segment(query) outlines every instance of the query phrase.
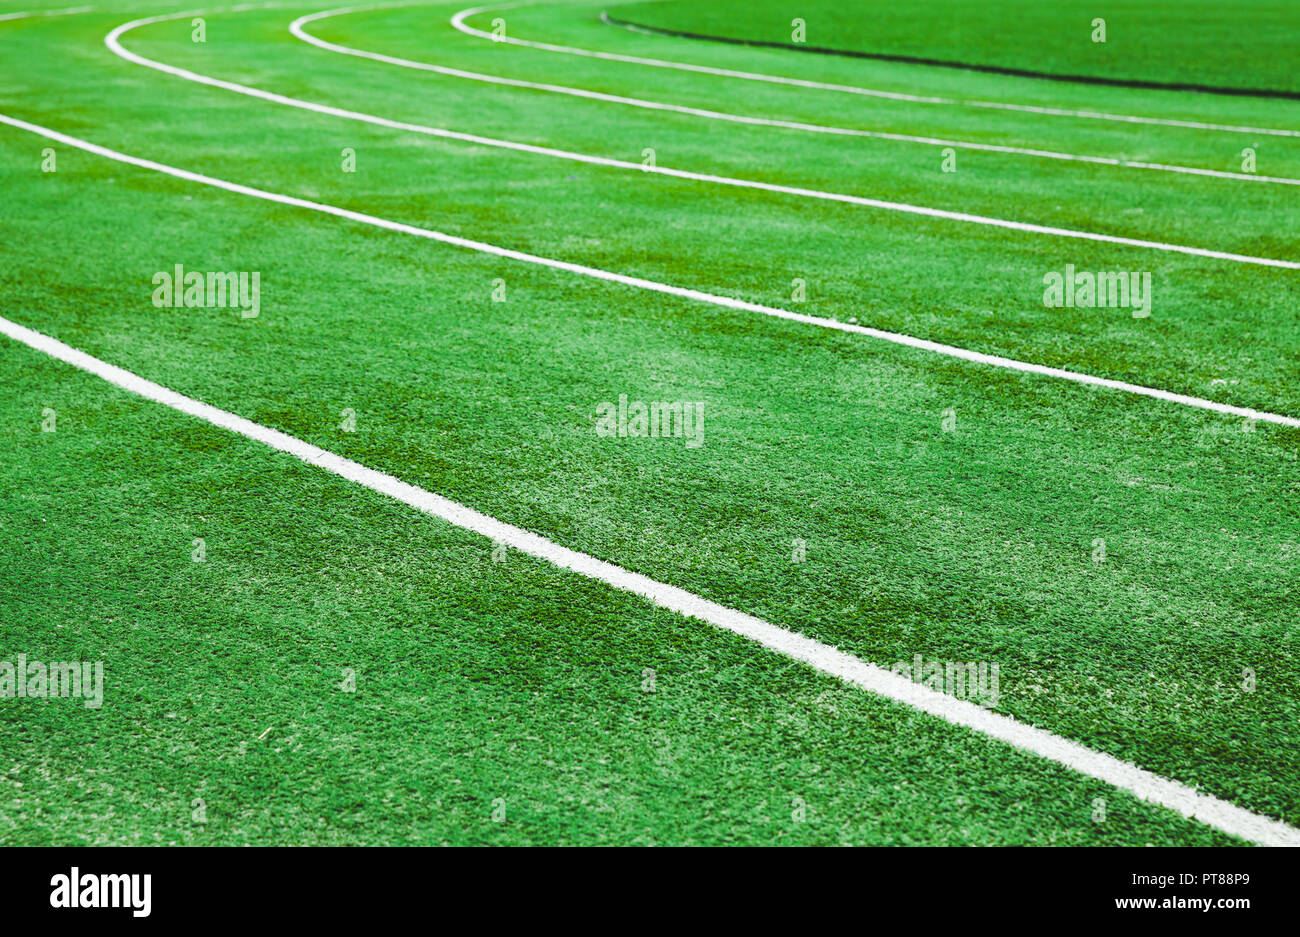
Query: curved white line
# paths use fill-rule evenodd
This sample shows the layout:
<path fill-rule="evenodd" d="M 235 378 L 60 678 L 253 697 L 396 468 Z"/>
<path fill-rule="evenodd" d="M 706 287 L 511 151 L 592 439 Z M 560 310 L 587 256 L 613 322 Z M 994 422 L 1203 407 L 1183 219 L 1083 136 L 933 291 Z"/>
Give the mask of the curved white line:
<path fill-rule="evenodd" d="M 302 440 L 184 395 L 96 358 L 55 339 L 0 316 L 0 333 L 137 395 L 279 451 L 469 531 L 559 567 L 641 597 L 655 605 L 753 641 L 766 648 L 854 686 L 1041 757 L 1234 836 L 1269 846 L 1300 846 L 1300 830 L 1072 741 L 933 689 L 806 636 L 568 547 L 452 500 L 320 448 Z"/>
<path fill-rule="evenodd" d="M 242 185 L 125 154 L 0 113 L 1 122 L 113 160 L 247 196 L 314 211 L 371 226 L 428 239 L 482 253 L 559 270 L 656 293 L 665 294 L 722 307 L 874 338 L 887 342 L 989 366 L 1062 379 L 1071 382 L 1110 389 L 1241 418 L 1300 428 L 1300 419 L 1105 378 L 973 351 L 906 335 L 855 324 L 830 320 L 756 303 L 536 255 L 322 203 Z"/>
<path fill-rule="evenodd" d="M 1300 269 L 1300 262 L 1252 256 L 1174 244 L 1047 226 L 863 197 L 636 163 L 403 122 L 354 111 L 314 103 L 215 78 L 156 61 L 125 49 L 119 38 L 135 28 L 163 21 L 191 16 L 204 11 L 187 11 L 137 19 L 116 27 L 105 38 L 105 44 L 113 53 L 131 62 L 194 82 L 305 110 L 405 131 L 584 163 L 696 181 L 856 205 L 884 210 L 1039 234 L 1131 246 L 1247 264 L 1287 269 Z"/>
<path fill-rule="evenodd" d="M 1051 733 L 935 691 L 817 641 L 558 544 L 264 426 L 182 395 L 0 316 L 1 333 L 136 394 L 284 452 L 454 524 L 554 564 L 643 597 L 660 606 L 742 636 L 839 679 L 1052 761 L 1227 833 L 1264 845 L 1300 846 L 1300 831 L 1272 818 L 1265 817 Z M 1298 426 L 1298 420 L 989 356 L 872 329 L 824 320 L 530 255 L 297 198 L 259 190 L 131 156 L 0 113 L 0 122 L 113 160 L 241 194 L 303 208 L 509 258 L 545 265 L 633 286 L 863 334 L 984 363 L 1130 391 L 1213 410 Z"/>
<path fill-rule="evenodd" d="M 23 11 L 0 14 L 0 22 L 37 17 L 48 17 L 79 14 L 93 11 L 95 7 L 89 6 L 69 8 L 54 10 L 30 11 Z"/>
<path fill-rule="evenodd" d="M 473 7 L 454 14 L 450 21 L 451 25 L 462 33 L 502 43 L 553 52 L 726 77 L 853 94 L 916 103 L 967 106 L 1047 115 L 1177 127 L 1202 130 L 1289 137 L 1300 137 L 1300 131 L 1219 124 L 1185 120 L 1156 118 L 1101 112 L 910 94 L 700 65 L 681 62 L 590 50 L 493 34 L 468 25 L 465 18 L 487 12 L 499 12 L 533 4 L 529 1 Z"/>
<path fill-rule="evenodd" d="M 1300 179 L 1252 174 L 1019 147 L 815 124 L 779 119 L 756 117 L 600 92 L 579 88 L 497 76 L 372 52 L 324 40 L 307 32 L 304 27 L 309 23 L 357 12 L 411 5 L 400 3 L 348 7 L 320 12 L 298 18 L 289 25 L 290 32 L 299 39 L 329 51 L 402 67 L 481 82 L 553 93 L 659 111 L 669 112 L 734 123 L 833 135 L 848 136 L 1041 158 L 1125 168 L 1161 171 L 1233 180 L 1292 185 L 1300 185 Z"/>

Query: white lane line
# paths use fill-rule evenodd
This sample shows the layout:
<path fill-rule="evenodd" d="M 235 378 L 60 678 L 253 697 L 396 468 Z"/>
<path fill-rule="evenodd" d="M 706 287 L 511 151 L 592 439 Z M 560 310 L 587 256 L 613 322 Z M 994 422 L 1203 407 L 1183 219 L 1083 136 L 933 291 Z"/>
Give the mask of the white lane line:
<path fill-rule="evenodd" d="M 149 17 L 131 21 L 115 28 L 105 38 L 105 44 L 113 53 L 128 61 L 190 81 L 321 114 L 364 122 L 389 128 L 578 162 L 701 182 L 766 191 L 792 196 L 816 199 L 1036 234 L 1116 244 L 1254 265 L 1287 269 L 1300 269 L 1300 261 L 1266 258 L 1202 248 L 1034 224 L 858 196 L 642 164 L 403 122 L 364 113 L 314 103 L 215 78 L 156 61 L 125 49 L 119 39 L 129 31 L 146 25 L 201 14 L 203 9 Z"/>
<path fill-rule="evenodd" d="M 0 113 L 0 122 L 103 157 L 238 194 L 314 211 L 371 226 L 420 237 L 487 254 L 564 271 L 622 285 L 737 310 L 868 337 L 979 364 L 1115 390 L 1213 412 L 1290 427 L 1300 427 L 1300 418 L 1277 414 L 1105 378 L 973 351 L 906 335 L 855 324 L 830 320 L 728 297 L 523 252 L 301 198 L 254 188 L 123 153 Z"/>
<path fill-rule="evenodd" d="M 307 32 L 304 27 L 310 23 L 353 13 L 411 6 L 406 1 L 400 3 L 345 7 L 302 16 L 290 24 L 290 32 L 299 39 L 328 51 L 406 68 L 492 84 L 560 94 L 587 99 L 740 124 L 816 133 L 910 143 L 1134 169 L 1162 171 L 1232 180 L 1292 185 L 1300 185 L 1300 179 L 1227 171 L 1020 147 L 816 124 L 781 119 L 757 117 L 606 93 L 573 87 L 515 79 L 377 53 L 324 40 Z"/>
<path fill-rule="evenodd" d="M 1300 831 L 1275 819 L 1268 818 L 1054 734 L 934 690 L 803 635 L 564 546 L 439 495 L 324 450 L 299 439 L 189 397 L 89 355 L 55 339 L 0 317 L 0 333 L 137 395 L 285 453 L 462 528 L 562 568 L 641 597 L 658 606 L 743 637 L 840 680 L 1041 757 L 1234 836 L 1265 845 L 1300 845 Z"/>
<path fill-rule="evenodd" d="M 555 44 L 520 39 L 507 35 L 497 36 L 469 25 L 464 21 L 469 17 L 488 12 L 499 12 L 532 5 L 531 1 L 505 4 L 493 4 L 465 9 L 452 16 L 450 25 L 466 34 L 506 44 L 565 54 L 741 79 L 853 94 L 916 103 L 978 107 L 1056 116 L 1178 127 L 1203 130 L 1300 138 L 1300 130 L 1266 128 L 1117 114 L 1087 110 L 1077 110 L 977 100 L 960 99 L 892 92 L 846 85 L 699 65 L 682 62 L 590 50 Z"/>
<path fill-rule="evenodd" d="M 0 14 L 0 21 L 6 21 L 36 17 L 47 17 L 78 14 L 93 11 L 95 7 L 89 6 L 41 11 L 25 11 Z"/>

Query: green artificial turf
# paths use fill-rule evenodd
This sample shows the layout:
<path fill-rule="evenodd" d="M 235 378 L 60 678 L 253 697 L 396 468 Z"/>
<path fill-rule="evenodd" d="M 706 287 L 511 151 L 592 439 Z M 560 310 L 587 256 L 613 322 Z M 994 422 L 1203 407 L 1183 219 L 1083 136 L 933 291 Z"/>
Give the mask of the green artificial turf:
<path fill-rule="evenodd" d="M 1197 84 L 1219 88 L 1300 91 L 1293 50 L 1300 39 L 1300 9 L 1286 0 L 1253 0 L 1247 3 L 1224 3 L 1211 0 L 1003 0 L 992 3 L 973 3 L 968 0 L 866 0 L 849 4 L 827 0 L 759 0 L 743 4 L 655 0 L 620 4 L 610 10 L 617 18 L 652 27 L 705 35 L 896 56 L 1051 74 L 1161 83 Z"/>
<path fill-rule="evenodd" d="M 729 310 L 504 260 L 196 185 L 56 145 L 58 172 L 40 172 L 45 139 L 0 126 L 2 314 L 145 377 L 584 551 L 884 664 L 914 658 L 999 663 L 1002 712 L 1290 824 L 1300 823 L 1300 666 L 1295 618 L 1300 433 Z M 1 343 L 0 658 L 105 660 L 105 706 L 0 699 L 0 841 L 16 843 L 1211 843 L 1228 837 L 1065 770 L 842 685 L 743 641 L 516 554 L 492 563 L 492 545 L 369 491 L 125 393 L 5 339 Z M 383 129 L 197 85 L 120 60 L 101 41 L 116 24 L 175 7 L 120 4 L 83 15 L 0 23 L 0 112 L 173 166 L 552 257 L 1263 410 L 1300 416 L 1296 272 L 1034 235 L 588 165 Z M 189 18 L 146 26 L 124 37 L 128 49 L 196 72 L 385 117 L 639 162 L 648 146 L 660 165 L 1277 258 L 1300 257 L 1295 188 L 960 150 L 956 173 L 942 173 L 938 147 L 743 126 L 447 77 L 329 53 L 292 38 L 286 25 L 313 6 L 208 15 L 206 44 L 191 42 Z M 344 15 L 308 28 L 330 41 L 460 68 L 747 114 L 1236 170 L 1241 147 L 1258 143 L 1261 173 L 1300 178 L 1300 141 L 870 99 L 564 55 L 472 39 L 447 25 L 457 3 Z M 898 90 L 1285 128 L 1300 126 L 1300 104 L 1066 85 L 638 35 L 600 23 L 597 4 L 510 9 L 510 36 Z M 152 276 L 175 266 L 261 273 L 261 315 L 152 305 Z M 1042 276 L 1065 267 L 1152 273 L 1152 317 L 1117 309 L 1044 309 Z M 703 402 L 703 443 L 598 436 L 597 408 L 620 398 Z M 345 667 L 358 674 L 355 694 L 338 689 Z M 44 409 L 57 411 L 57 432 L 40 432 Z"/>

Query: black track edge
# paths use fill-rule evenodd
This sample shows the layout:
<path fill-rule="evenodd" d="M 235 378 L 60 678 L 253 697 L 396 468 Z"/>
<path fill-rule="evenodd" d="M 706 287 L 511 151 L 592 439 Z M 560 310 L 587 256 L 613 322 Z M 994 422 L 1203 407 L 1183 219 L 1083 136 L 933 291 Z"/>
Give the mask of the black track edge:
<path fill-rule="evenodd" d="M 1300 100 L 1300 91 L 1242 88 L 1183 83 L 1167 83 L 1096 76 L 1060 74 L 988 65 L 966 63 L 900 55 L 836 49 L 807 45 L 709 35 L 649 26 L 613 17 L 602 11 L 601 18 L 605 23 L 670 37 L 710 41 L 735 45 L 770 48 L 818 54 L 956 69 L 1009 76 L 1094 85 L 1168 91 L 1177 91 L 1245 97 L 1256 97 Z"/>

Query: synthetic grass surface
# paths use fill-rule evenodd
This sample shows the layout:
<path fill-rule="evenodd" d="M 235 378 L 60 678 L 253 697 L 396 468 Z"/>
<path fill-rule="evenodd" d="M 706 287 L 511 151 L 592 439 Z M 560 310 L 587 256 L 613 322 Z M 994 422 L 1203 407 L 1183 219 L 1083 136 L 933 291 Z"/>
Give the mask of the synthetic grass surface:
<path fill-rule="evenodd" d="M 377 495 L 138 399 L 5 344 L 6 477 L 26 492 L 6 510 L 4 577 L 24 586 L 7 604 L 2 639 L 37 659 L 104 659 L 109 689 L 102 709 L 92 712 L 73 699 L 1 708 L 8 763 L 0 781 L 0 841 L 15 843 L 429 844 L 592 843 L 1224 843 L 1226 838 L 1094 782 L 847 688 L 748 644 L 518 555 L 494 565 L 483 542 Z M 57 386 L 66 417 L 56 434 L 33 434 L 19 429 L 49 398 Z M 194 535 L 208 540 L 206 563 L 189 558 Z M 1092 823 L 1095 798 L 1107 799 L 1109 822 Z M 345 667 L 356 671 L 356 692 L 342 692 Z"/>
<path fill-rule="evenodd" d="M 1296 432 L 1028 376 L 546 271 L 222 193 L 58 147 L 58 173 L 38 171 L 45 140 L 3 129 L 5 263 L 0 275 L 5 315 L 142 375 L 557 540 L 888 665 L 913 658 L 1000 662 L 1001 711 L 1290 823 L 1299 821 L 1294 567 L 1299 541 Z M 1211 842 L 1212 832 L 989 742 L 839 686 L 756 648 L 515 555 L 494 565 L 489 544 L 6 344 L 4 562 L 6 651 L 107 660 L 110 692 L 98 713 L 64 702 L 0 708 L 15 740 L 69 739 L 67 746 L 16 749 L 0 829 L 10 842 Z M 793 276 L 809 283 L 808 312 L 1296 415 L 1294 273 L 1036 237 L 601 168 L 382 130 L 198 86 L 112 57 L 101 36 L 146 8 L 0 25 L 6 60 L 26 63 L 0 93 L 3 112 L 173 165 L 569 260 L 787 306 Z M 188 19 L 144 28 L 124 40 L 143 55 L 274 91 L 391 117 L 630 159 L 654 145 L 661 164 L 1294 258 L 1293 189 L 979 156 L 944 175 L 934 148 L 746 128 L 414 72 L 322 52 L 287 35 L 300 8 L 210 16 L 207 44 L 190 43 Z M 460 67 L 784 117 L 802 103 L 827 121 L 962 119 L 1004 139 L 1044 132 L 1042 118 L 958 114 L 747 87 L 477 41 L 445 27 L 454 5 L 344 16 L 311 28 L 334 41 Z M 1044 310 L 1041 275 L 1069 262 L 1091 269 L 1151 269 L 1159 284 L 1150 320 L 1118 310 Z M 190 269 L 261 271 L 262 314 L 153 307 L 151 276 L 178 262 Z M 511 34 L 633 52 L 701 56 L 698 46 L 603 27 L 589 6 L 510 11 Z M 619 398 L 704 402 L 704 443 L 597 437 L 595 410 Z M 1194 161 L 1214 135 L 1052 123 L 1053 146 L 1108 146 L 1119 134 Z M 1231 101 L 1219 116 L 1284 123 L 1294 106 Z M 356 695 L 336 689 L 345 666 L 361 673 Z M 1279 140 L 1289 170 L 1300 175 L 1300 147 Z M 38 432 L 45 406 L 60 413 L 57 433 Z M 206 538 L 209 562 L 190 563 L 192 538 Z M 358 172 L 339 172 L 341 148 L 356 149 Z M 204 798 L 210 823 L 190 820 L 191 799 Z M 807 541 L 807 562 L 791 562 L 793 540 Z M 737 61 L 752 50 L 704 50 Z"/>
<path fill-rule="evenodd" d="M 795 44 L 796 18 L 803 20 L 802 44 L 839 50 L 903 56 L 1058 74 L 1166 83 L 1189 83 L 1229 88 L 1300 91 L 1292 51 L 1300 38 L 1300 9 L 1285 0 L 1227 4 L 1210 0 L 1002 0 L 992 3 L 972 3 L 965 0 L 870 0 L 848 4 L 824 0 L 762 0 L 741 4 L 657 0 L 613 6 L 610 13 L 632 22 L 683 32 Z"/>

